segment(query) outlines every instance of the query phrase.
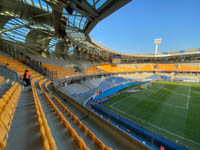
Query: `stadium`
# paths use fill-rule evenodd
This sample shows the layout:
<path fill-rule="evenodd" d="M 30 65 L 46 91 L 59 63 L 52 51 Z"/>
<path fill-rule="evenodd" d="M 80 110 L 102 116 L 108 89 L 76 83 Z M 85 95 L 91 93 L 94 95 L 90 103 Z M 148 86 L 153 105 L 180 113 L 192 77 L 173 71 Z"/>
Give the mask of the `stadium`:
<path fill-rule="evenodd" d="M 91 39 L 89 34 L 97 24 L 129 3 L 132 0 L 1 0 L 0 5 L 0 126 L 0 150 L 62 150 L 66 149 L 73 150 L 154 150 L 196 150 L 200 149 L 200 73 L 200 48 L 195 48 L 165 52 L 130 54 L 114 51 Z M 30 85 L 26 87 L 24 81 L 30 81 Z M 27 69 L 29 74 L 24 73 Z"/>

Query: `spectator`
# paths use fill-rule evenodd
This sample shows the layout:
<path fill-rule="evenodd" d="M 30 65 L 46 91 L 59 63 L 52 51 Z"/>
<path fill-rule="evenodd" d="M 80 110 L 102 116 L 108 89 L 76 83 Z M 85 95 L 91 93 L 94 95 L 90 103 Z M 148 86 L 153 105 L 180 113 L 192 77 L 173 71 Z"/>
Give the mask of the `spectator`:
<path fill-rule="evenodd" d="M 23 77 L 23 81 L 27 82 L 26 83 L 25 87 L 26 86 L 29 86 L 30 84 L 30 77 L 28 69 L 27 71 L 26 69 Z"/>
<path fill-rule="evenodd" d="M 160 150 L 165 150 L 165 147 L 164 146 L 160 146 Z"/>

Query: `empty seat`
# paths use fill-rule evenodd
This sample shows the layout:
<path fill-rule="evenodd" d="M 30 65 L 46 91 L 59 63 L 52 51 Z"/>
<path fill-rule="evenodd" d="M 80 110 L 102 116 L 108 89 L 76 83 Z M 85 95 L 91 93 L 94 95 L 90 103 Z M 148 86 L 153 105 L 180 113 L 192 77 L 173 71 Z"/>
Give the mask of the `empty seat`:
<path fill-rule="evenodd" d="M 5 147 L 7 142 L 8 136 L 8 132 L 4 125 L 0 122 L 0 149 L 3 150 Z"/>

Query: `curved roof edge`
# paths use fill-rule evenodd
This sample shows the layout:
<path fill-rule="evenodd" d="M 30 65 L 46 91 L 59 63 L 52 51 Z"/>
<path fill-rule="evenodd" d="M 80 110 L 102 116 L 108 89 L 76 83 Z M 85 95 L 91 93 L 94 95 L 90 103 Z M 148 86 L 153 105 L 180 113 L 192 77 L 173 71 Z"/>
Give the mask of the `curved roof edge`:
<path fill-rule="evenodd" d="M 110 15 L 114 12 L 122 7 L 131 1 L 132 0 L 114 0 L 112 1 L 102 8 L 103 9 L 98 10 L 99 17 L 95 18 L 94 20 L 89 22 L 86 27 L 84 31 L 85 34 L 88 40 L 91 42 L 91 40 L 89 36 L 89 34 L 91 31 L 96 25 L 96 24 L 105 18 Z"/>
<path fill-rule="evenodd" d="M 145 57 L 159 57 L 172 56 L 176 56 L 188 54 L 199 54 L 200 52 L 200 48 L 194 48 L 182 50 L 171 51 L 167 52 L 161 52 L 155 55 L 154 53 L 148 54 L 144 54 L 140 53 L 142 54 L 126 53 L 121 53 L 114 50 L 112 50 L 108 48 L 107 47 L 102 45 L 96 41 L 95 40 L 91 40 L 91 44 L 92 43 L 104 51 L 109 52 L 107 53 L 117 54 L 125 56 L 133 56 L 138 57 L 136 56 L 142 57 L 140 56 Z"/>

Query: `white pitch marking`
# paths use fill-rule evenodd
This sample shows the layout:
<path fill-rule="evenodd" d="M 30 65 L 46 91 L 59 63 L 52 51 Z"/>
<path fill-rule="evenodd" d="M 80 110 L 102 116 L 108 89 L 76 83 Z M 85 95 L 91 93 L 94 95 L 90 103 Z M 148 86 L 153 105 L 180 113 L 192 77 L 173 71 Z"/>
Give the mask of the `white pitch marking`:
<path fill-rule="evenodd" d="M 191 86 L 189 87 L 188 96 L 186 109 L 188 110 L 189 106 L 190 94 Z"/>
<path fill-rule="evenodd" d="M 123 99 L 112 104 L 111 103 L 111 107 L 112 107 L 117 104 L 125 100 L 130 97 L 134 96 L 135 97 L 139 100 L 141 101 L 145 101 L 145 99 L 141 99 L 140 97 L 136 96 L 137 95 L 141 93 L 135 93 L 137 94 L 133 94 L 128 96 Z M 149 99 L 146 101 L 151 101 L 151 102 L 163 104 L 169 106 L 175 107 L 178 108 L 185 109 L 187 108 L 175 105 L 172 104 L 159 102 L 160 101 L 150 100 Z M 162 86 L 162 88 L 163 88 L 163 87 Z M 160 87 L 160 89 L 161 89 L 161 88 Z"/>
<path fill-rule="evenodd" d="M 111 107 L 114 105 L 119 103 L 123 101 L 132 96 L 135 96 L 142 93 L 142 92 L 146 92 L 144 91 L 140 91 L 137 93 L 135 93 L 128 96 L 124 98 L 123 99 L 116 102 L 111 105 Z M 163 86 L 162 85 L 159 89 L 159 90 L 165 87 Z"/>
<path fill-rule="evenodd" d="M 118 111 L 128 116 L 136 119 L 153 127 L 157 128 L 166 132 L 170 134 L 178 137 L 185 140 L 200 146 L 200 143 L 198 143 L 194 141 L 181 136 L 169 131 L 164 129 L 152 124 L 141 119 L 135 116 L 129 114 L 118 109 L 114 107 L 111 108 L 116 109 L 114 110 Z"/>
<path fill-rule="evenodd" d="M 155 103 L 164 104 L 165 105 L 174 107 L 178 108 L 187 109 L 185 107 L 177 106 L 179 105 L 174 105 L 169 103 L 165 103 L 153 100 L 148 100 L 150 99 L 146 100 L 149 102 L 150 101 Z M 141 100 L 139 101 L 143 101 L 144 100 L 138 97 L 137 98 Z"/>

